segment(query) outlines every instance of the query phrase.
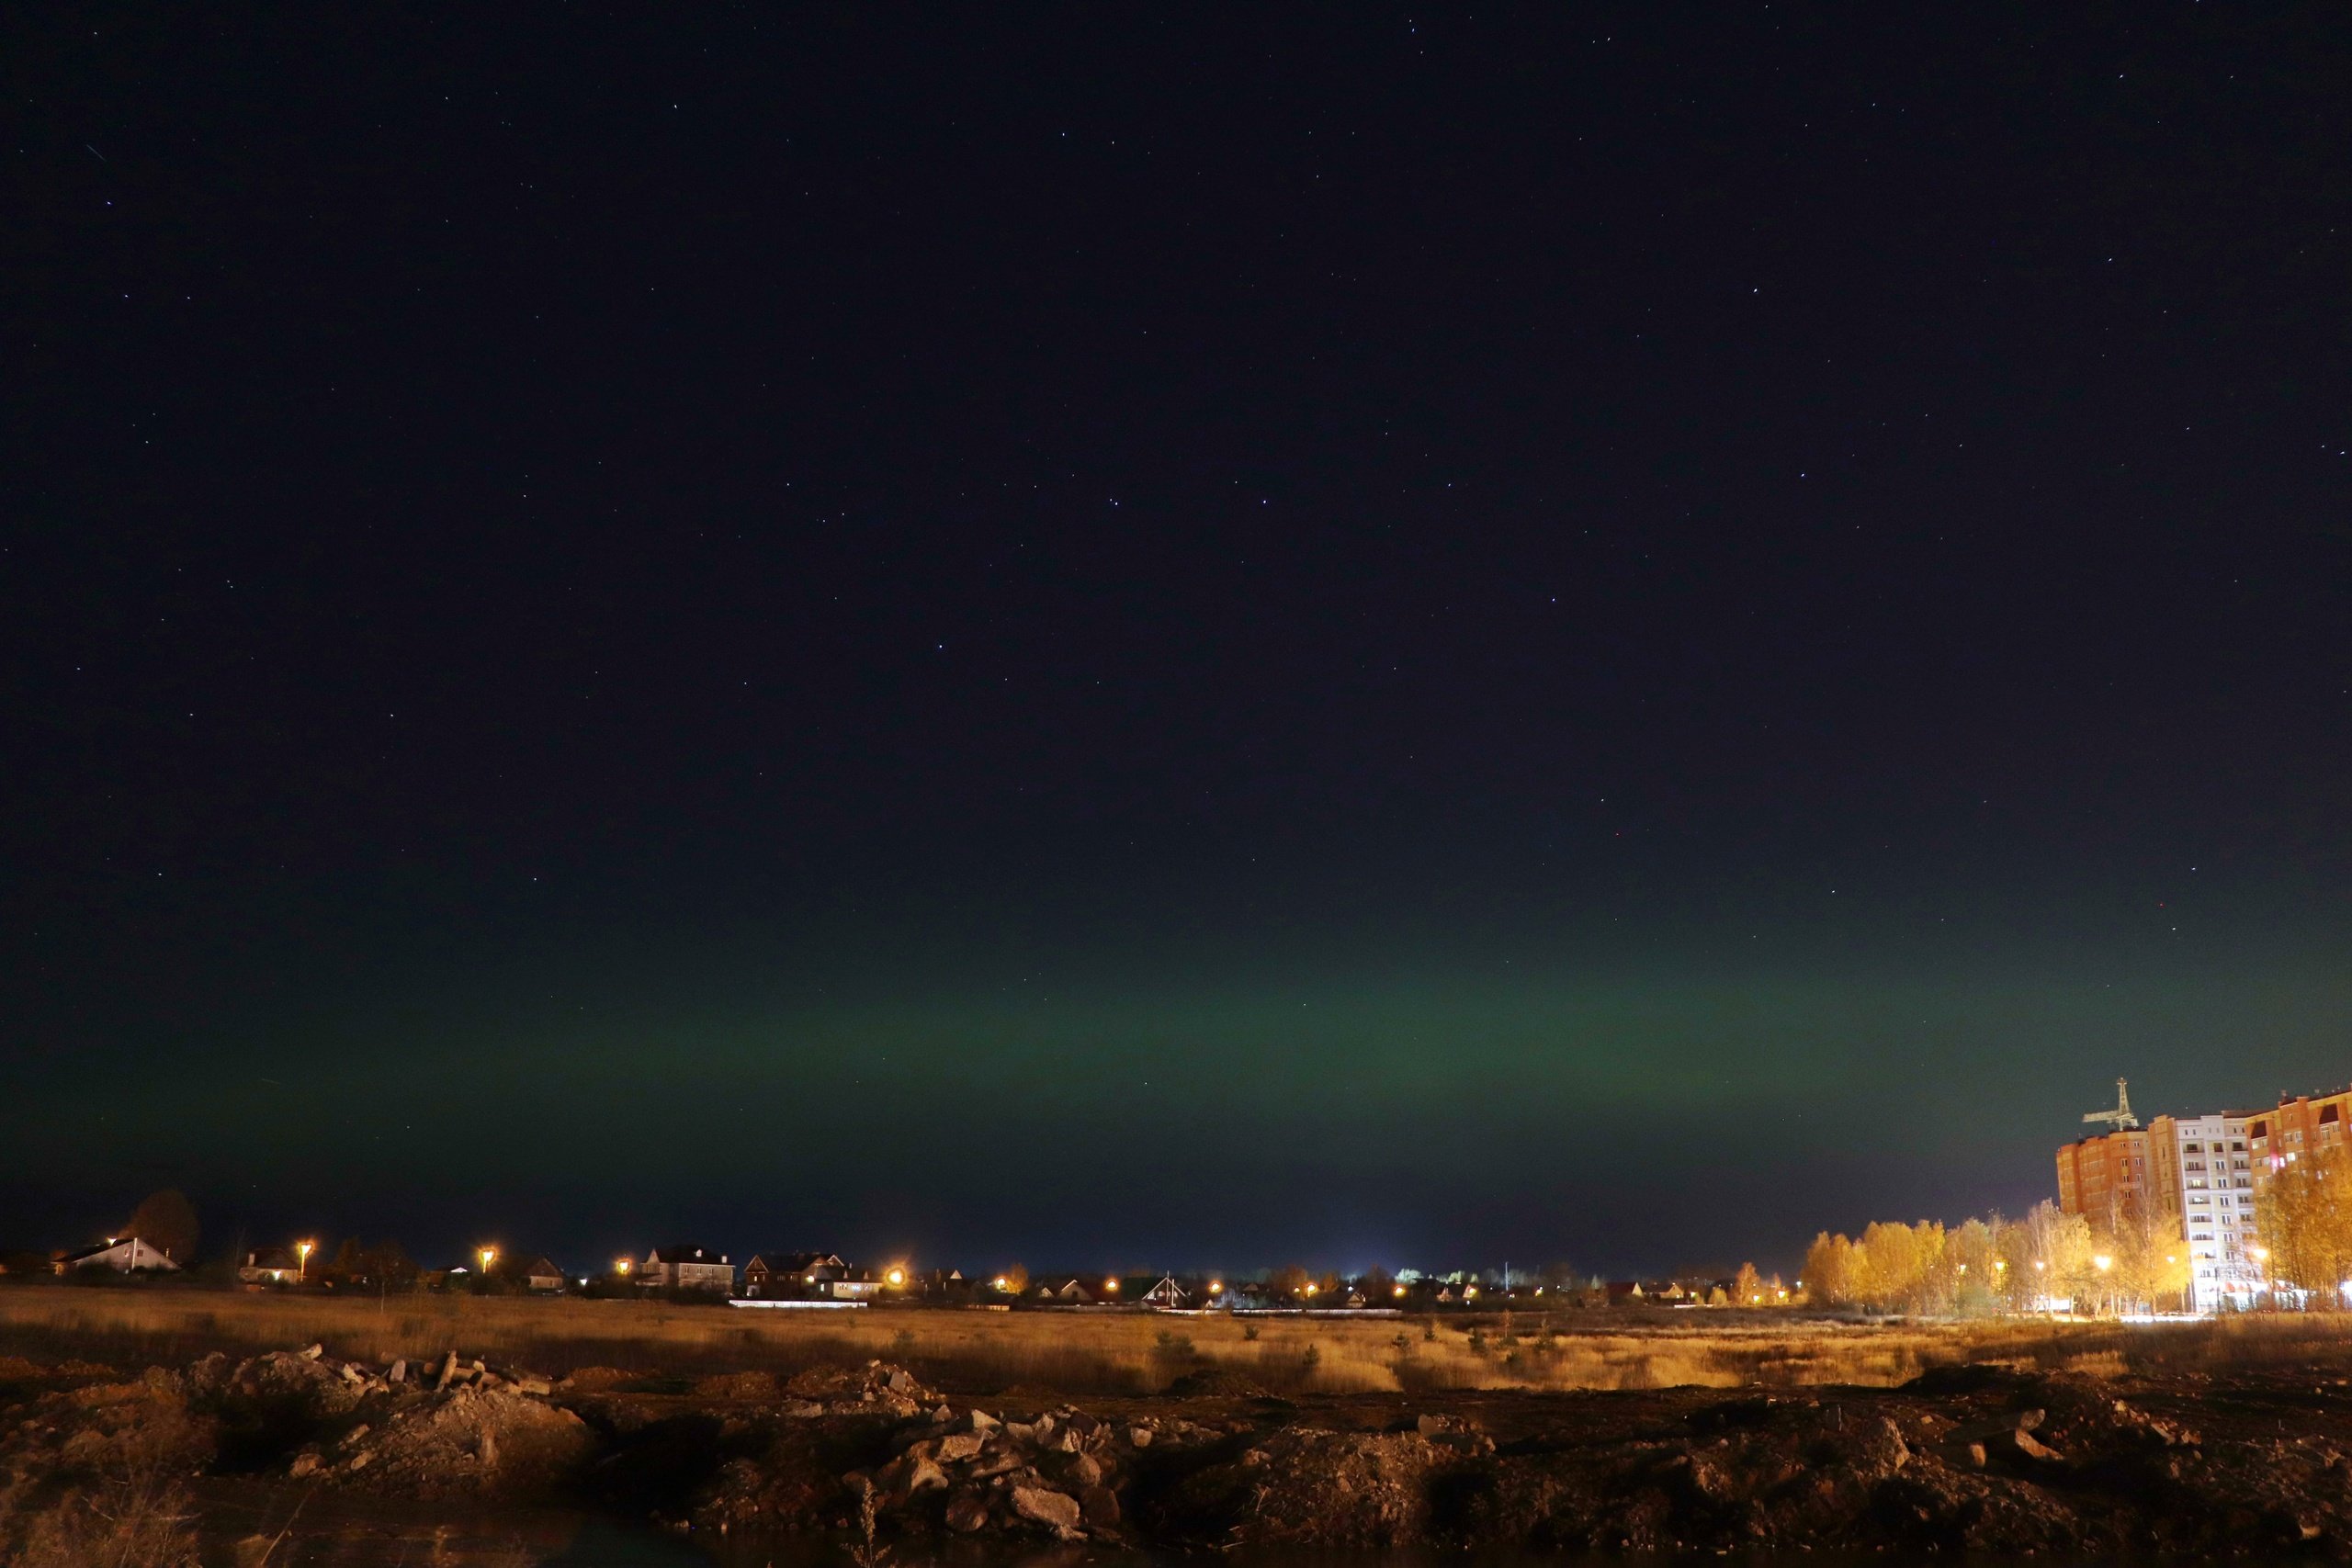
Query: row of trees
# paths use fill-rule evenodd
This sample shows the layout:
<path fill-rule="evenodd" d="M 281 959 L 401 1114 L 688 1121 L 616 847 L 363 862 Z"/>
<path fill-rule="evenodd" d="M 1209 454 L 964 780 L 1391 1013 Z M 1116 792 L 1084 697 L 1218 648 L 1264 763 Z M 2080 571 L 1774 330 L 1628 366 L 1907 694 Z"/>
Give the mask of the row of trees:
<path fill-rule="evenodd" d="M 2096 1233 L 2085 1216 L 2066 1214 L 2046 1201 L 2014 1221 L 1996 1213 L 1949 1228 L 1939 1221 L 1872 1223 L 1858 1239 L 1822 1232 L 1808 1251 L 1802 1282 L 1805 1298 L 1814 1303 L 1889 1312 L 1970 1314 L 2074 1309 L 2101 1311 L 2177 1309 L 2185 1304 L 2191 1276 L 2188 1249 L 2169 1226 L 2150 1216 L 2124 1216 Z"/>
<path fill-rule="evenodd" d="M 2266 1247 L 2265 1267 L 2268 1276 L 2308 1293 L 2305 1305 L 2345 1305 L 2344 1283 L 2352 1280 L 2352 1156 L 2336 1149 L 2288 1162 L 2269 1177 L 2256 1195 L 2258 1229 Z"/>

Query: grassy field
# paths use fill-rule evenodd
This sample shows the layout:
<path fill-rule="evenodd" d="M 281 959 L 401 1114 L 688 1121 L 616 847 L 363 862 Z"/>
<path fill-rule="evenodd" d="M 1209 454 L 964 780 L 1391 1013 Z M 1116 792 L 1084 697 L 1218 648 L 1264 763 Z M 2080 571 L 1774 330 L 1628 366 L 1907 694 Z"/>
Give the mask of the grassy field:
<path fill-rule="evenodd" d="M 885 1310 L 800 1314 L 625 1302 L 420 1296 L 379 1300 L 171 1290 L 30 1289 L 0 1290 L 0 1354 L 50 1363 L 76 1359 L 119 1365 L 180 1364 L 216 1348 L 241 1355 L 322 1341 L 340 1356 L 378 1359 L 435 1357 L 451 1348 L 560 1374 L 592 1365 L 673 1377 L 894 1359 L 951 1392 L 987 1394 L 1019 1388 L 1072 1395 L 1149 1393 L 1187 1372 L 1219 1370 L 1272 1393 L 1344 1393 L 1457 1389 L 1589 1389 L 1902 1382 L 1929 1365 L 1975 1359 L 2105 1373 L 2146 1368 L 2352 1361 L 2352 1323 L 2330 1317 L 2266 1317 L 2158 1326 L 2022 1321 L 1973 1324 L 1850 1324 L 1785 1314 L 1564 1312 L 1559 1314 L 1356 1320 L 1073 1313 Z"/>

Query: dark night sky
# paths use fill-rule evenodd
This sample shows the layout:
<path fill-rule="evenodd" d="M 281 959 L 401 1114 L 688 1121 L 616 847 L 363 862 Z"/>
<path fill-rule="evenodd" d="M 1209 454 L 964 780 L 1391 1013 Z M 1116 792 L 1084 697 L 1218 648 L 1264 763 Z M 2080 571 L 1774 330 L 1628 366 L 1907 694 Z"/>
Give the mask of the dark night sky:
<path fill-rule="evenodd" d="M 27 6 L 6 21 L 6 498 L 0 574 L 0 1244 L 78 1241 L 166 1182 L 191 1192 L 213 1237 L 392 1233 L 429 1258 L 491 1235 L 582 1262 L 665 1238 L 1040 1265 L 1571 1261 L 1604 1271 L 1795 1253 L 1816 1226 L 2026 1205 L 2050 1190 L 2048 1151 L 2128 1073 L 2143 1111 L 2249 1103 L 2351 1077 L 2352 29 L 2335 6 L 2146 5 L 1176 8 Z"/>

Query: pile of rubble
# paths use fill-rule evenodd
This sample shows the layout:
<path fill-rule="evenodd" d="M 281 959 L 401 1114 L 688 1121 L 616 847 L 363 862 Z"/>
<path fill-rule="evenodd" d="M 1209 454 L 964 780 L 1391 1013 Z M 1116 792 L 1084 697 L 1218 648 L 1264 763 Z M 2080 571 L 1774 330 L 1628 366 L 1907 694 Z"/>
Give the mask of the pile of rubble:
<path fill-rule="evenodd" d="M 967 1534 L 993 1529 L 1071 1540 L 1124 1540 L 1127 1520 L 1124 1498 L 1143 1456 L 1156 1450 L 1161 1455 L 1224 1435 L 1223 1429 L 1156 1418 L 1113 1423 L 1068 1405 L 1023 1421 L 937 1402 L 904 1371 L 876 1362 L 861 1389 L 841 1382 L 820 1388 L 809 1373 L 787 1388 L 792 1393 L 832 1393 L 828 1400 L 792 1399 L 777 1409 L 787 1420 L 770 1431 L 764 1448 L 728 1463 L 695 1506 L 695 1521 L 704 1529 L 781 1530 L 846 1526 L 854 1513 L 895 1532 Z M 843 1458 L 865 1458 L 869 1462 L 839 1468 Z M 862 1434 L 878 1416 L 888 1427 Z"/>

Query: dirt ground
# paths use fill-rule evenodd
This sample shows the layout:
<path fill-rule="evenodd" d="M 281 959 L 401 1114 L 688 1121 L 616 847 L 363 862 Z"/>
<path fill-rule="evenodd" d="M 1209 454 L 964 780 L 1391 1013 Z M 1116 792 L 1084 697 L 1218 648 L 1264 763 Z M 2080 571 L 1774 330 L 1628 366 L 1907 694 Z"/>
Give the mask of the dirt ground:
<path fill-rule="evenodd" d="M 2245 1369 L 2097 1373 L 1983 1363 L 1936 1368 L 1901 1386 L 1274 1395 L 1224 1369 L 1195 1369 L 1158 1394 L 1070 1401 L 1047 1389 L 948 1397 L 894 1363 L 683 1377 L 583 1367 L 560 1379 L 455 1353 L 424 1364 L 350 1361 L 315 1348 L 137 1371 L 89 1362 L 0 1360 L 0 1562 L 95 1558 L 95 1531 L 144 1510 L 188 1523 L 176 1557 L 151 1541 L 140 1561 L 250 1562 L 265 1550 L 254 1495 L 415 1508 L 571 1506 L 645 1522 L 741 1562 L 848 1547 L 1100 1554 L 1243 1549 L 1589 1552 L 1941 1550 L 2086 1555 L 2352 1554 L 2352 1385 L 2343 1354 Z"/>

